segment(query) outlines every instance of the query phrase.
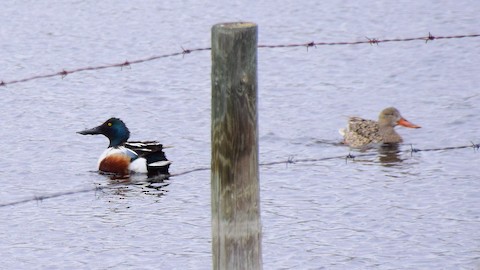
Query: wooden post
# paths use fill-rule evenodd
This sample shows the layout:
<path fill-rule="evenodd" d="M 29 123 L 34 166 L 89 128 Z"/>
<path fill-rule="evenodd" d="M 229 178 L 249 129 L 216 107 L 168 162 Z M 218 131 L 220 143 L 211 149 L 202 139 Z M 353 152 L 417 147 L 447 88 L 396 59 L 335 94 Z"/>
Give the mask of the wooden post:
<path fill-rule="evenodd" d="M 212 146 L 211 179 L 212 235 L 213 269 L 262 269 L 261 242 L 260 203 L 259 193 L 257 99 L 257 25 L 252 23 L 226 23 L 213 25 L 212 30 L 212 71 L 211 75 L 212 87 L 212 123 L 211 132 Z"/>

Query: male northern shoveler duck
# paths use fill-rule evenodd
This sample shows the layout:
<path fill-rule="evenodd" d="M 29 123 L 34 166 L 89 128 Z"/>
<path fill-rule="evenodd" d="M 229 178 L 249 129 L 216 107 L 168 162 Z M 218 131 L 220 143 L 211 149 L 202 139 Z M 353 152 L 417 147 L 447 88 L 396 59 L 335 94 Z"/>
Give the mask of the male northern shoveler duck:
<path fill-rule="evenodd" d="M 350 117 L 349 119 L 348 128 L 339 130 L 344 137 L 344 143 L 355 148 L 364 147 L 370 144 L 392 144 L 401 143 L 403 140 L 401 136 L 395 131 L 394 127 L 398 125 L 410 128 L 420 128 L 420 126 L 413 124 L 402 117 L 399 111 L 395 107 L 390 107 L 385 109 L 380 113 L 378 121 L 368 120 L 357 117 Z"/>
<path fill-rule="evenodd" d="M 168 171 L 171 161 L 168 161 L 163 150 L 163 145 L 155 141 L 134 141 L 126 142 L 129 138 L 130 133 L 124 122 L 117 118 L 110 118 L 101 125 L 94 128 L 76 132 L 83 135 L 94 135 L 103 134 L 109 139 L 110 143 L 108 147 L 99 158 L 98 163 L 98 169 L 102 172 L 111 173 L 121 177 L 128 177 L 130 172 L 147 173 L 148 177 L 159 175 L 169 175 Z"/>

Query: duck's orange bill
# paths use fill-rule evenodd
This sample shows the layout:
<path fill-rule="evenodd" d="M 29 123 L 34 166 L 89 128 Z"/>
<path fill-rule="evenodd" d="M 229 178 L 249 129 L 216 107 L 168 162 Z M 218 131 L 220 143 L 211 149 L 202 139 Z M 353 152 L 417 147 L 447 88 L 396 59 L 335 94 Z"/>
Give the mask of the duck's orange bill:
<path fill-rule="evenodd" d="M 410 128 L 421 128 L 421 127 L 410 122 L 403 118 L 402 118 L 396 123 L 399 125 Z"/>

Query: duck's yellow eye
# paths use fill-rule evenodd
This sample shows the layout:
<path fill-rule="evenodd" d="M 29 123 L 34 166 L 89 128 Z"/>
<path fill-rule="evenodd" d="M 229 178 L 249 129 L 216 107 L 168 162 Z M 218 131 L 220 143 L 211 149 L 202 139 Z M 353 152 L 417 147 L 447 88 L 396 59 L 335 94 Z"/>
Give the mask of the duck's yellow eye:
<path fill-rule="evenodd" d="M 112 123 L 110 122 L 107 123 L 108 126 L 112 126 Z"/>

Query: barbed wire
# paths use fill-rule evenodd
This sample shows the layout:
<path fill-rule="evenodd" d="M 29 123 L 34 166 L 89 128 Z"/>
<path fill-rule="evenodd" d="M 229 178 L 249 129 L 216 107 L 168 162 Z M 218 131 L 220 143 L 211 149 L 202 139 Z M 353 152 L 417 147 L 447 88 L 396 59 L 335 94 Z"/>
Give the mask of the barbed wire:
<path fill-rule="evenodd" d="M 0 204 L 0 208 L 9 206 L 13 206 L 21 204 L 23 204 L 34 201 L 40 202 L 44 200 L 49 199 L 55 198 L 63 196 L 77 194 L 95 191 L 99 191 L 104 189 L 106 187 L 98 186 L 94 188 L 86 188 L 77 190 L 62 192 L 55 193 L 47 195 L 37 196 L 35 196 L 28 198 L 20 200 L 7 203 L 4 203 Z"/>
<path fill-rule="evenodd" d="M 458 39 L 467 38 L 480 37 L 480 34 L 461 35 L 443 36 L 434 36 L 429 32 L 427 36 L 408 38 L 381 39 L 378 39 L 366 37 L 365 36 L 366 40 L 357 41 L 349 42 L 313 42 L 295 44 L 275 45 L 259 45 L 258 48 L 277 48 L 300 47 L 307 47 L 305 48 L 320 46 L 330 46 L 353 45 L 368 44 L 373 45 L 377 45 L 381 43 L 396 42 L 424 41 L 427 43 L 429 41 L 445 39 Z"/>
<path fill-rule="evenodd" d="M 319 158 L 313 158 L 295 159 L 292 155 L 286 160 L 277 161 L 262 163 L 258 164 L 261 166 L 275 165 L 284 164 L 307 163 L 312 163 L 316 162 L 332 160 L 337 159 L 354 160 L 360 157 L 370 157 L 380 155 L 397 154 L 408 153 L 412 154 L 419 152 L 423 152 L 444 151 L 471 148 L 475 151 L 479 150 L 480 144 L 476 144 L 472 142 L 470 145 L 454 146 L 447 147 L 431 148 L 422 149 L 414 148 L 413 145 L 410 145 L 410 149 L 404 150 L 399 150 L 394 147 L 390 148 L 386 148 L 386 151 L 374 152 L 368 152 L 364 153 L 352 154 L 351 152 L 347 155 L 341 155 Z"/>
<path fill-rule="evenodd" d="M 77 68 L 69 70 L 63 69 L 62 71 L 43 75 L 38 75 L 21 79 L 14 80 L 8 81 L 0 81 L 0 86 L 5 86 L 18 83 L 21 83 L 34 80 L 54 77 L 59 76 L 63 78 L 70 74 L 86 71 L 90 71 L 99 70 L 117 67 L 123 68 L 124 67 L 128 67 L 135 64 L 143 63 L 160 59 L 165 58 L 188 54 L 192 52 L 209 50 L 212 48 L 197 48 L 195 49 L 185 49 L 181 52 L 152 56 L 145 58 L 129 61 L 127 60 L 123 62 L 119 63 L 110 64 L 95 66 Z"/>
<path fill-rule="evenodd" d="M 285 160 L 280 160 L 276 161 L 259 163 L 259 166 L 264 166 L 285 165 L 303 163 L 315 163 L 323 161 L 333 160 L 337 159 L 344 160 L 347 164 L 349 160 L 353 161 L 361 157 L 372 157 L 381 155 L 409 153 L 413 156 L 414 153 L 423 152 L 446 151 L 471 148 L 475 151 L 480 150 L 480 145 L 473 142 L 470 143 L 472 144 L 466 145 L 421 149 L 415 148 L 411 144 L 409 149 L 403 150 L 399 150 L 394 147 L 389 150 L 381 152 L 374 151 L 370 152 L 354 154 L 350 152 L 346 155 L 340 155 L 318 158 L 304 158 L 296 159 L 292 156 L 290 156 Z M 92 188 L 85 188 L 76 190 L 61 192 L 45 195 L 32 197 L 11 202 L 4 203 L 0 203 L 0 208 L 19 205 L 35 201 L 37 202 L 41 202 L 45 200 L 71 195 L 90 192 L 97 192 L 109 189 L 116 189 L 120 186 L 132 185 L 137 185 L 143 183 L 147 184 L 156 182 L 149 182 L 148 179 L 142 182 L 136 181 L 129 182 L 127 181 L 121 181 L 114 185 L 107 186 L 99 185 Z M 172 178 L 196 172 L 210 170 L 210 167 L 204 166 L 177 173 L 173 173 L 169 176 Z M 159 182 L 163 182 L 164 178 Z"/>
<path fill-rule="evenodd" d="M 186 49 L 182 48 L 182 51 L 167 54 L 157 55 L 131 61 L 127 60 L 117 63 L 68 69 L 63 69 L 62 71 L 40 75 L 37 75 L 20 79 L 8 80 L 0 80 L 0 86 L 5 86 L 36 80 L 60 76 L 62 79 L 71 74 L 86 71 L 90 71 L 101 70 L 111 68 L 117 68 L 130 67 L 131 65 L 143 63 L 170 57 L 181 56 L 195 52 L 208 51 L 212 49 L 209 47 L 203 47 L 205 48 Z M 407 38 L 380 39 L 365 37 L 365 40 L 340 42 L 312 42 L 287 44 L 267 45 L 258 45 L 257 48 L 269 48 L 267 49 L 280 48 L 307 47 L 307 50 L 311 47 L 324 46 L 362 45 L 363 44 L 378 45 L 382 43 L 400 42 L 423 41 L 427 42 L 435 40 L 473 38 L 480 37 L 480 34 L 451 35 L 449 36 L 434 36 L 429 32 L 427 36 Z"/>

